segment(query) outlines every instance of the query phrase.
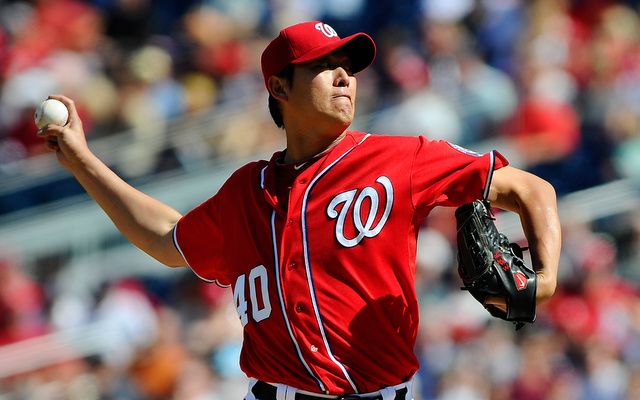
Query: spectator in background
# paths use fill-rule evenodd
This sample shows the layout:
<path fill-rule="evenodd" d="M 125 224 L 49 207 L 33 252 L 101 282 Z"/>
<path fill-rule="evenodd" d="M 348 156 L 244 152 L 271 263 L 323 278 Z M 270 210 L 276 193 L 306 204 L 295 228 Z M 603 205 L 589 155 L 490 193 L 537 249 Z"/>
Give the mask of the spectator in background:
<path fill-rule="evenodd" d="M 604 9 L 599 20 L 592 44 L 593 58 L 593 84 L 589 92 L 589 104 L 593 106 L 600 105 L 599 109 L 589 110 L 597 112 L 607 140 L 612 146 L 611 157 L 615 168 L 621 177 L 640 178 L 640 136 L 638 127 L 640 126 L 640 98 L 638 94 L 640 87 L 640 21 L 637 11 L 625 5 L 616 5 Z"/>
<path fill-rule="evenodd" d="M 589 186 L 592 182 L 580 172 L 587 168 L 591 168 L 591 161 L 583 157 L 583 144 L 580 119 L 576 107 L 578 92 L 578 81 L 570 71 L 572 67 L 572 57 L 576 50 L 576 24 L 571 16 L 569 3 L 540 0 L 531 5 L 532 16 L 527 29 L 524 33 L 521 55 L 522 65 L 517 76 L 522 92 L 518 107 L 505 127 L 501 138 L 512 144 L 521 156 L 522 166 L 543 176 L 551 182 L 559 193 L 563 194 Z"/>
<path fill-rule="evenodd" d="M 0 139 L 16 144 L 14 152 L 9 160 L 33 156 L 42 152 L 34 146 L 32 131 L 33 123 L 33 113 L 35 108 L 50 91 L 65 89 L 80 96 L 83 87 L 89 86 L 92 80 L 100 75 L 100 66 L 93 65 L 91 56 L 100 46 L 103 36 L 103 20 L 99 13 L 92 7 L 78 0 L 60 0 L 52 8 L 48 1 L 38 2 L 32 9 L 20 8 L 20 3 L 15 3 L 13 8 L 7 7 L 2 11 L 7 13 L 7 18 L 16 18 L 12 25 L 11 42 L 2 59 L 0 72 L 5 80 L 1 93 L 0 109 L 0 126 L 6 134 Z M 80 111 L 86 118 L 91 130 L 92 118 L 81 105 Z"/>
<path fill-rule="evenodd" d="M 381 62 L 385 75 L 389 77 L 390 86 L 387 95 L 387 103 L 375 115 L 372 122 L 373 130 L 382 134 L 393 134 L 400 131 L 408 135 L 418 135 L 422 134 L 432 138 L 440 138 L 457 143 L 461 141 L 462 129 L 458 112 L 452 103 L 431 88 L 428 63 L 422 54 L 410 43 L 399 44 L 395 41 L 394 45 L 381 46 Z M 397 35 L 390 35 L 395 39 Z"/>
<path fill-rule="evenodd" d="M 48 333 L 49 326 L 46 316 L 46 301 L 43 287 L 36 281 L 21 270 L 19 260 L 10 250 L 0 249 L 0 346 L 9 344 Z"/>

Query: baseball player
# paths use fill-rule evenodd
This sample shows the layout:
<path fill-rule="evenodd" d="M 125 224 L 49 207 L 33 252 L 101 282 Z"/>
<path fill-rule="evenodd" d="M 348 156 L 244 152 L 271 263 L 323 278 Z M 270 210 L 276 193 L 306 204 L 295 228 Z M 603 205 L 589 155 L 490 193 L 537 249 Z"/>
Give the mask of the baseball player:
<path fill-rule="evenodd" d="M 363 33 L 342 38 L 327 24 L 317 21 L 287 27 L 263 50 L 262 69 L 273 120 L 284 129 L 288 146 L 267 160 L 253 162 L 237 170 L 214 196 L 184 215 L 129 186 L 90 153 L 73 100 L 63 96 L 51 96 L 64 102 L 70 110 L 70 122 L 65 127 L 49 126 L 38 132 L 47 146 L 105 211 L 123 234 L 134 244 L 167 266 L 188 266 L 203 280 L 231 288 L 244 336 L 240 365 L 251 381 L 245 400 L 410 399 L 412 379 L 419 366 L 414 350 L 418 324 L 418 304 L 414 287 L 416 240 L 421 223 L 435 206 L 457 206 L 484 196 L 496 207 L 519 213 L 538 276 L 537 303 L 547 300 L 555 290 L 560 249 L 560 228 L 554 190 L 546 181 L 513 167 L 497 152 L 480 155 L 444 141 L 433 141 L 424 137 L 382 136 L 348 130 L 354 116 L 357 81 L 355 75 L 373 63 L 376 50 L 373 40 Z M 504 298 L 489 298 L 486 303 L 504 308 Z"/>

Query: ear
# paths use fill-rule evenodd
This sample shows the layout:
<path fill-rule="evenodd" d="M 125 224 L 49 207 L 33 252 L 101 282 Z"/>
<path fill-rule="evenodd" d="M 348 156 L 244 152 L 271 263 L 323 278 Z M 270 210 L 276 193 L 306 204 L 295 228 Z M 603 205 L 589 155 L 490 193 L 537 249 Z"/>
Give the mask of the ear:
<path fill-rule="evenodd" d="M 288 91 L 288 82 L 286 79 L 276 76 L 271 76 L 268 80 L 268 90 L 271 95 L 278 100 L 283 101 L 288 100 L 287 89 Z"/>

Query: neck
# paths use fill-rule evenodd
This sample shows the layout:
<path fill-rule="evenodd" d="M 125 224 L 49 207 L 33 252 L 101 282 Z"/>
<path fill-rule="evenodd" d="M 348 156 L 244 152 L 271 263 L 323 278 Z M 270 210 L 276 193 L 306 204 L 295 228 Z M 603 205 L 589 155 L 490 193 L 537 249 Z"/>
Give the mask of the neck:
<path fill-rule="evenodd" d="M 284 159 L 284 163 L 290 163 L 308 160 L 339 143 L 346 136 L 346 129 L 341 132 L 331 135 L 324 135 L 322 136 L 316 135 L 294 134 L 287 131 L 287 148 Z"/>

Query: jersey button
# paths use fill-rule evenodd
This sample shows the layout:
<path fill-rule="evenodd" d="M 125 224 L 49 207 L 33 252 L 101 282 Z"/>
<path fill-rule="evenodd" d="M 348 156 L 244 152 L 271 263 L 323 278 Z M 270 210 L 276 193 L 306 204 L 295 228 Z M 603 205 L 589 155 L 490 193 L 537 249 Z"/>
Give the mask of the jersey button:
<path fill-rule="evenodd" d="M 289 226 L 293 224 L 293 220 L 292 219 L 288 219 L 286 223 L 287 226 Z"/>
<path fill-rule="evenodd" d="M 294 262 L 292 262 L 287 266 L 288 270 L 292 270 L 296 268 L 297 266 L 298 265 Z"/>
<path fill-rule="evenodd" d="M 303 312 L 305 307 L 303 306 L 305 305 L 299 304 L 296 307 L 296 311 L 299 313 Z"/>

